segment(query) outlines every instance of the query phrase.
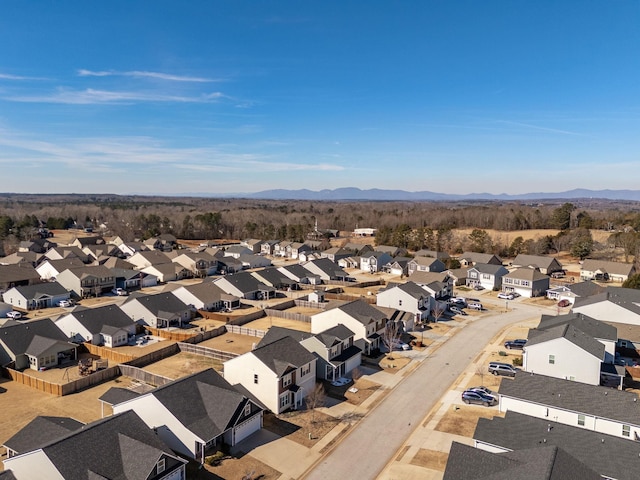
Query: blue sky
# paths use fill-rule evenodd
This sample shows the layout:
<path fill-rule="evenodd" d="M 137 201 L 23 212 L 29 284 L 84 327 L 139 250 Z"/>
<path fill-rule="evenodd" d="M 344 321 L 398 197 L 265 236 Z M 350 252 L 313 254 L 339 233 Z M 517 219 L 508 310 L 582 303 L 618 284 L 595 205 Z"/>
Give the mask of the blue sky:
<path fill-rule="evenodd" d="M 346 186 L 455 193 L 487 192 L 494 193 L 556 192 L 574 188 L 640 189 L 640 1 L 430 1 L 327 0 L 321 1 L 48 1 L 0 2 L 0 191 L 147 194 L 170 194 L 252 192 L 275 188 L 319 190 Z"/>

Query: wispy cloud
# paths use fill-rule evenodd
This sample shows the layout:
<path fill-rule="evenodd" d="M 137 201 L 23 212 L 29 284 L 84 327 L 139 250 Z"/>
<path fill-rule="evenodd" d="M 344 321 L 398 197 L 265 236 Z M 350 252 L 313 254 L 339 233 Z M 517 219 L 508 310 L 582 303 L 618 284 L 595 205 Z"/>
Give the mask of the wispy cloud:
<path fill-rule="evenodd" d="M 59 88 L 53 93 L 41 95 L 22 95 L 8 96 L 2 97 L 6 100 L 17 102 L 36 103 L 50 103 L 83 105 L 90 104 L 127 104 L 139 102 L 155 102 L 160 103 L 164 102 L 185 103 L 213 103 L 229 97 L 220 92 L 215 92 L 193 96 L 185 96 L 143 92 L 99 90 L 95 89 L 73 90 Z"/>
<path fill-rule="evenodd" d="M 0 73 L 0 79 L 11 80 L 19 81 L 28 80 L 46 80 L 46 78 L 40 77 L 34 77 L 17 75 L 2 73 Z"/>
<path fill-rule="evenodd" d="M 498 123 L 503 123 L 501 124 L 523 127 L 536 130 L 565 135 L 583 136 L 581 133 L 565 130 L 546 127 L 519 122 L 503 120 L 499 120 Z"/>
<path fill-rule="evenodd" d="M 77 72 L 79 76 L 86 77 L 98 77 L 121 76 L 141 78 L 148 78 L 180 82 L 195 82 L 199 83 L 216 82 L 223 81 L 220 79 L 216 79 L 201 77 L 190 76 L 170 74 L 158 72 L 142 71 L 122 71 L 124 72 L 110 70 L 108 71 L 93 71 L 85 69 L 81 69 Z"/>

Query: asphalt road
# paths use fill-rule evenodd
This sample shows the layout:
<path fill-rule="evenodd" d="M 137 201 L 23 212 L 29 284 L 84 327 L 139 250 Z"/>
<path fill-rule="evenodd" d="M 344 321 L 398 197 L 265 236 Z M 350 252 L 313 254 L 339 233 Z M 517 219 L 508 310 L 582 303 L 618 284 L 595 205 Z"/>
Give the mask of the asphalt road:
<path fill-rule="evenodd" d="M 515 307 L 512 311 L 481 318 L 465 326 L 443 344 L 390 392 L 380 404 L 357 424 L 346 438 L 305 476 L 306 480 L 359 479 L 375 479 L 397 452 L 414 429 L 425 417 L 451 385 L 496 334 L 506 326 L 547 313 L 546 309 L 510 301 L 509 307 Z"/>

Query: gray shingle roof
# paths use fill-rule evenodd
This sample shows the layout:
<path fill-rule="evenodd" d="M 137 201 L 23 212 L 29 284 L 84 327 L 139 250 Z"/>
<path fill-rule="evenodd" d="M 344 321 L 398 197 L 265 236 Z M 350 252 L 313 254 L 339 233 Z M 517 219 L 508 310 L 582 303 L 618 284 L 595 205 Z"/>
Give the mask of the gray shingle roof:
<path fill-rule="evenodd" d="M 568 313 L 570 314 L 556 316 L 548 315 L 542 315 L 537 330 L 546 330 L 564 324 L 570 324 L 587 334 L 592 336 L 593 338 L 616 341 L 618 339 L 617 330 L 615 327 L 580 313 Z"/>
<path fill-rule="evenodd" d="M 80 429 L 85 424 L 69 417 L 42 416 L 38 416 L 29 423 L 4 443 L 4 446 L 18 453 L 25 453 L 33 450 L 44 444 L 66 435 L 70 432 Z"/>
<path fill-rule="evenodd" d="M 255 349 L 251 353 L 270 369 L 279 377 L 286 373 L 288 370 L 298 368 L 315 360 L 315 356 L 298 343 L 294 338 L 287 336 L 268 344 Z"/>
<path fill-rule="evenodd" d="M 633 312 L 640 315 L 640 290 L 617 287 L 608 287 L 605 292 L 587 297 L 576 298 L 573 309 L 587 305 L 596 304 L 602 302 L 609 301 Z"/>
<path fill-rule="evenodd" d="M 468 270 L 476 269 L 478 272 L 492 275 L 503 274 L 503 275 L 508 273 L 508 270 L 504 266 L 491 264 L 478 263 L 473 266 Z"/>
<path fill-rule="evenodd" d="M 493 453 L 455 442 L 453 442 L 451 448 L 443 480 L 573 480 L 577 479 L 586 480 L 601 480 L 599 474 L 560 448 L 553 446 L 540 446 L 536 448 L 500 453 Z"/>
<path fill-rule="evenodd" d="M 12 265 L 0 265 L 0 285 L 13 283 L 17 282 L 32 281 L 36 282 L 40 281 L 40 274 L 30 264 L 24 263 Z"/>
<path fill-rule="evenodd" d="M 35 335 L 29 344 L 24 353 L 34 357 L 38 357 L 55 346 L 60 351 L 69 350 L 78 346 L 69 342 L 57 340 L 45 337 L 39 335 Z"/>
<path fill-rule="evenodd" d="M 601 293 L 607 288 L 591 281 L 585 281 L 567 285 L 570 291 L 579 297 L 585 297 Z"/>
<path fill-rule="evenodd" d="M 129 389 L 114 387 L 110 387 L 101 397 L 100 395 L 99 400 L 111 405 L 119 404 L 137 397 L 141 395 L 140 394 Z"/>
<path fill-rule="evenodd" d="M 601 260 L 593 259 L 584 259 L 581 269 L 583 271 L 597 271 L 599 270 L 610 274 L 621 275 L 629 275 L 633 272 L 634 268 L 633 264 Z"/>
<path fill-rule="evenodd" d="M 571 323 L 564 323 L 539 331 L 530 331 L 526 348 L 559 338 L 564 338 L 588 353 L 603 361 L 604 359 L 605 348 L 604 344 L 595 339 L 581 330 Z"/>
<path fill-rule="evenodd" d="M 1 327 L 0 330 L 0 341 L 15 355 L 25 354 L 36 336 L 43 338 L 67 343 L 67 337 L 49 318 L 45 319 Z M 75 345 L 70 344 L 70 348 Z"/>
<path fill-rule="evenodd" d="M 323 343 L 326 347 L 330 347 L 338 343 L 340 343 L 355 335 L 351 330 L 342 324 L 338 324 L 315 335 L 318 340 Z"/>
<path fill-rule="evenodd" d="M 524 267 L 533 266 L 546 269 L 550 267 L 554 260 L 557 261 L 557 259 L 553 257 L 534 255 L 518 254 L 514 260 L 513 263 L 514 266 L 522 266 Z"/>
<path fill-rule="evenodd" d="M 325 273 L 331 278 L 344 278 L 349 277 L 347 273 L 333 261 L 327 258 L 319 258 L 321 259 L 312 260 L 302 265 L 304 266 L 309 263 L 314 265 Z M 312 275 L 314 275 L 312 271 Z"/>
<path fill-rule="evenodd" d="M 225 276 L 224 279 L 245 294 L 254 291 L 273 291 L 273 288 L 266 285 L 253 276 L 248 272 L 242 272 Z"/>
<path fill-rule="evenodd" d="M 513 381 L 502 382 L 500 389 L 500 395 L 526 400 L 533 403 L 551 406 L 566 410 L 582 413 L 629 424 L 640 426 L 640 403 L 635 393 L 623 391 L 540 375 L 523 372 L 518 372 Z"/>
<path fill-rule="evenodd" d="M 365 325 L 387 319 L 389 318 L 382 312 L 366 302 L 362 300 L 356 300 L 338 307 L 336 307 L 360 322 Z"/>
<path fill-rule="evenodd" d="M 504 278 L 508 278 L 519 279 L 524 280 L 535 281 L 543 279 L 549 279 L 548 276 L 535 269 L 527 267 L 522 267 L 515 270 L 505 275 Z"/>
<path fill-rule="evenodd" d="M 45 283 L 15 287 L 17 291 L 27 299 L 35 299 L 40 298 L 43 296 L 52 296 L 63 295 L 70 292 L 57 282 L 47 282 Z"/>
<path fill-rule="evenodd" d="M 308 332 L 282 327 L 271 326 L 267 332 L 257 345 L 257 347 L 261 347 L 279 340 L 286 337 L 291 337 L 299 342 L 303 340 L 315 336 Z"/>
<path fill-rule="evenodd" d="M 132 296 L 124 303 L 128 303 L 131 301 L 137 301 L 156 316 L 161 312 L 175 314 L 189 309 L 188 306 L 174 295 L 170 293 L 162 293 L 158 294 L 141 296 Z"/>
<path fill-rule="evenodd" d="M 619 480 L 637 480 L 640 469 L 640 448 L 637 442 L 577 427 L 570 426 L 509 411 L 504 418 L 495 417 L 491 420 L 483 418 L 479 419 L 474 435 L 476 440 L 514 450 L 539 448 L 543 445 L 558 446 L 583 464 L 602 475 Z M 569 478 L 583 478 L 578 475 Z"/>
<path fill-rule="evenodd" d="M 200 300 L 205 303 L 216 302 L 220 301 L 225 293 L 219 286 L 214 283 L 210 282 L 201 283 L 192 285 L 184 286 L 185 290 L 186 290 Z"/>
<path fill-rule="evenodd" d="M 121 328 L 130 327 L 135 323 L 118 305 L 106 305 L 100 307 L 75 310 L 68 314 L 72 316 L 92 334 L 96 334 L 102 331 L 104 326 Z"/>

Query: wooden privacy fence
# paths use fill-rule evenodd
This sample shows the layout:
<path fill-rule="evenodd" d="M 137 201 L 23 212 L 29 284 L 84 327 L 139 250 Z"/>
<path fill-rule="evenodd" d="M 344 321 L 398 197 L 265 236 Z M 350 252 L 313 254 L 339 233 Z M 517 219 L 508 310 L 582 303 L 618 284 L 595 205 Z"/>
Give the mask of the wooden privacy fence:
<path fill-rule="evenodd" d="M 233 318 L 226 323 L 229 325 L 243 325 L 252 321 L 262 318 L 267 314 L 262 310 L 261 310 L 242 316 L 240 316 Z"/>
<path fill-rule="evenodd" d="M 262 330 L 254 329 L 247 328 L 236 325 L 231 325 L 227 324 L 225 328 L 227 332 L 232 333 L 243 335 L 253 336 L 261 338 L 266 335 L 266 331 Z"/>
<path fill-rule="evenodd" d="M 193 329 L 187 331 L 173 330 L 159 329 L 151 327 L 145 326 L 145 329 L 155 336 L 160 337 L 172 341 L 184 341 L 194 336 L 198 332 Z"/>
<path fill-rule="evenodd" d="M 143 367 L 150 364 L 173 355 L 179 352 L 179 348 L 175 342 L 163 348 L 156 350 L 145 355 L 126 362 L 125 361 L 125 365 L 133 366 L 138 367 Z"/>
<path fill-rule="evenodd" d="M 342 294 L 330 293 L 325 293 L 325 299 L 330 300 L 355 301 L 359 299 L 364 301 L 370 304 L 375 304 L 376 300 L 375 296 L 363 296 L 346 294 L 340 293 Z"/>
<path fill-rule="evenodd" d="M 291 312 L 285 312 L 277 310 L 266 309 L 265 311 L 268 316 L 272 316 L 278 318 L 280 318 L 308 323 L 311 323 L 311 317 L 303 314 Z"/>
<path fill-rule="evenodd" d="M 327 305 L 327 302 L 323 303 L 304 301 L 306 300 L 295 300 L 295 306 L 301 307 L 304 308 L 314 308 L 320 310 L 325 310 Z"/>
<path fill-rule="evenodd" d="M 181 352 L 193 354 L 200 355 L 217 360 L 226 361 L 239 356 L 239 354 L 210 348 L 198 345 L 187 343 L 178 343 L 178 348 L 179 346 Z"/>
<path fill-rule="evenodd" d="M 123 363 L 131 361 L 138 357 L 136 356 L 119 352 L 111 348 L 103 347 L 95 345 L 88 343 L 83 343 L 82 347 L 87 350 L 90 354 L 98 356 L 101 358 L 105 358 L 112 362 L 117 363 Z"/>
<path fill-rule="evenodd" d="M 121 374 L 132 378 L 138 381 L 149 385 L 153 385 L 157 387 L 164 385 L 172 381 L 173 379 L 152 373 L 144 370 L 140 368 L 129 365 L 123 365 L 125 364 L 119 366 Z"/>
<path fill-rule="evenodd" d="M 204 331 L 200 332 L 192 337 L 180 343 L 184 343 L 197 344 L 206 340 L 219 336 L 227 332 L 225 326 L 221 326 L 214 329 Z"/>

